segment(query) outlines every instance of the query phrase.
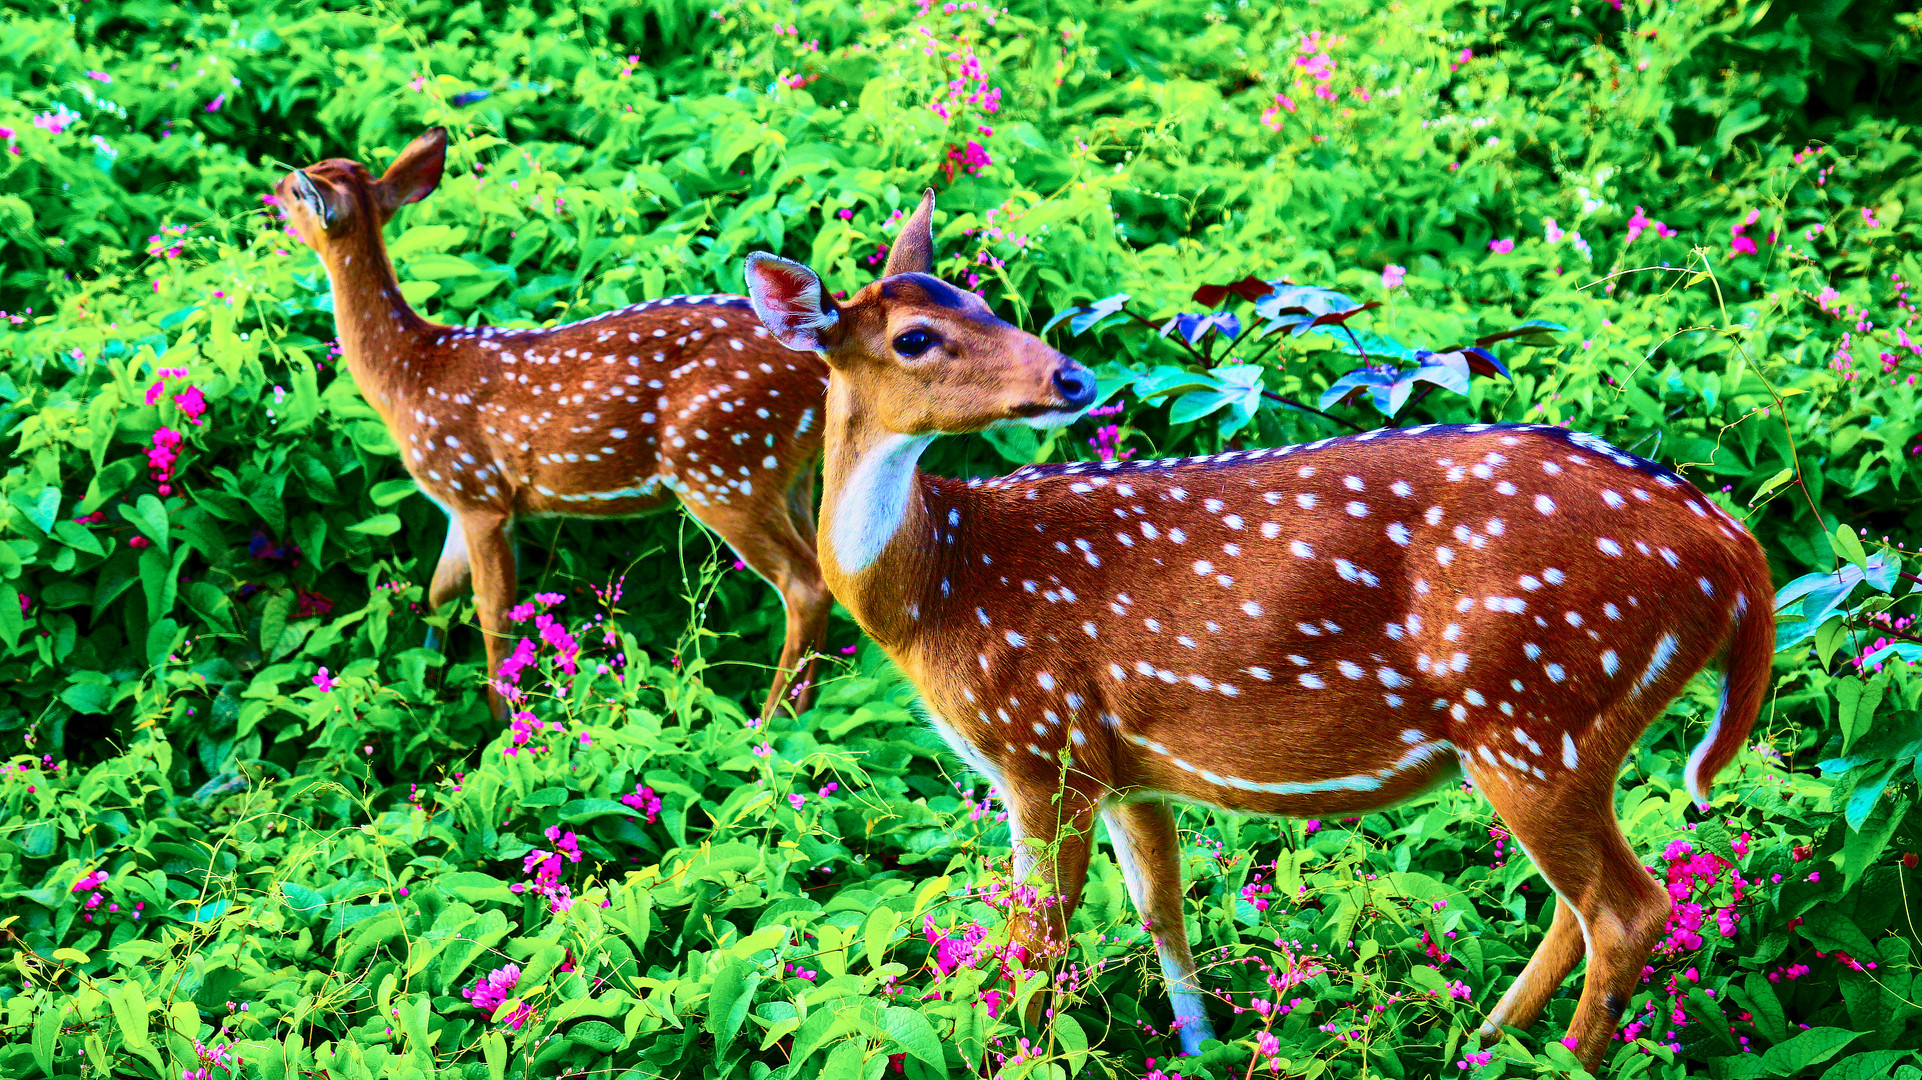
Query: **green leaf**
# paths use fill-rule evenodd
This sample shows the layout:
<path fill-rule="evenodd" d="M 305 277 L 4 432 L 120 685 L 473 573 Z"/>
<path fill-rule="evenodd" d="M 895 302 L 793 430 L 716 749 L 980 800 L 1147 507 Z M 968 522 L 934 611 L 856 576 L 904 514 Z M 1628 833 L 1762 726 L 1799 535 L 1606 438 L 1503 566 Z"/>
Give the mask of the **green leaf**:
<path fill-rule="evenodd" d="M 441 876 L 435 880 L 439 888 L 444 892 L 466 902 L 473 903 L 492 901 L 506 903 L 516 902 L 518 898 L 506 883 L 484 873 L 473 871 L 463 871 Z"/>
<path fill-rule="evenodd" d="M 96 536 L 87 528 L 73 521 L 63 519 L 55 523 L 52 533 L 56 539 L 79 551 L 96 556 L 104 556 L 106 552 Z"/>
<path fill-rule="evenodd" d="M 392 536 L 400 531 L 401 523 L 399 516 L 394 513 L 384 513 L 346 527 L 346 531 L 361 534 L 379 536 Z"/>
<path fill-rule="evenodd" d="M 41 1011 L 35 1019 L 32 1034 L 32 1050 L 35 1061 L 47 1076 L 54 1076 L 54 1061 L 58 1051 L 58 1038 L 62 1024 L 62 1018 L 68 1011 L 71 1005 L 71 999 L 63 995 L 55 994 L 43 1001 Z"/>
<path fill-rule="evenodd" d="M 61 497 L 59 489 L 51 486 L 42 489 L 36 496 L 30 497 L 20 492 L 14 492 L 10 501 L 42 533 L 52 533 L 58 514 Z"/>
<path fill-rule="evenodd" d="M 1896 762 L 1880 778 L 1861 784 L 1849 801 L 1846 814 L 1851 830 L 1844 841 L 1841 863 L 1844 875 L 1844 890 L 1854 889 L 1862 874 L 1879 859 L 1906 813 L 1909 803 L 1905 797 L 1884 802 L 1879 799 L 1893 775 L 1909 762 Z"/>
<path fill-rule="evenodd" d="M 39 821 L 29 825 L 22 831 L 18 842 L 25 853 L 34 858 L 46 858 L 52 854 L 58 841 L 58 831 L 51 821 Z"/>
<path fill-rule="evenodd" d="M 405 274 L 415 279 L 438 280 L 481 273 L 480 268 L 457 256 L 443 253 L 423 253 L 405 261 L 400 269 Z"/>
<path fill-rule="evenodd" d="M 624 1047 L 626 1040 L 621 1031 L 604 1021 L 589 1019 L 573 1026 L 566 1031 L 564 1037 L 586 1045 L 602 1053 L 610 1052 Z"/>
<path fill-rule="evenodd" d="M 419 490 L 417 484 L 411 476 L 405 476 L 400 478 L 384 481 L 374 485 L 369 490 L 370 499 L 376 506 L 383 507 L 390 506 Z"/>
<path fill-rule="evenodd" d="M 877 969 L 885 962 L 886 954 L 893 935 L 899 924 L 899 917 L 893 908 L 884 905 L 876 908 L 865 921 L 863 933 L 864 950 L 870 966 Z"/>
<path fill-rule="evenodd" d="M 111 685 L 88 681 L 73 683 L 62 690 L 59 696 L 61 701 L 79 713 L 91 715 L 103 714 L 107 712 L 111 699 Z"/>
<path fill-rule="evenodd" d="M 1845 523 L 1837 527 L 1831 539 L 1831 546 L 1838 557 L 1859 568 L 1866 568 L 1867 556 L 1854 530 Z"/>
<path fill-rule="evenodd" d="M 107 994 L 116 1024 L 122 1039 L 128 1046 L 136 1050 L 151 1049 L 149 1030 L 151 1007 L 147 1002 L 138 983 L 127 981 L 121 983 Z"/>
<path fill-rule="evenodd" d="M 481 1044 L 488 1075 L 491 1080 L 505 1080 L 508 1061 L 507 1047 L 502 1033 L 498 1030 L 491 1030 L 481 1037 Z"/>
<path fill-rule="evenodd" d="M 1829 1059 L 1862 1033 L 1831 1027 L 1819 1027 L 1807 1030 L 1787 1041 L 1769 1049 L 1763 1056 L 1763 1063 L 1773 1076 L 1793 1076 L 1810 1066 Z"/>
<path fill-rule="evenodd" d="M 1066 1057 L 1070 1076 L 1078 1075 L 1088 1059 L 1088 1043 L 1086 1034 L 1077 1021 L 1063 1011 L 1056 1015 L 1052 1022 L 1052 1030 Z"/>
<path fill-rule="evenodd" d="M 1763 483 L 1752 498 L 1751 503 L 1775 489 L 1793 477 L 1795 471 L 1791 468 L 1784 468 L 1772 476 Z"/>
<path fill-rule="evenodd" d="M 891 1005 L 882 1013 L 880 1025 L 881 1031 L 910 1055 L 944 1075 L 946 1066 L 940 1043 L 933 1026 L 925 1015 L 914 1009 Z"/>
<path fill-rule="evenodd" d="M 164 552 L 168 546 L 168 515 L 164 504 L 152 494 L 142 494 L 134 504 L 121 504 L 118 508 L 119 513 Z"/>
<path fill-rule="evenodd" d="M 1761 972 L 1750 972 L 1746 977 L 1743 987 L 1747 1000 L 1747 1004 L 1759 1031 L 1773 1042 L 1783 1042 L 1787 1036 L 1787 1030 L 1783 1007 L 1774 987 Z"/>

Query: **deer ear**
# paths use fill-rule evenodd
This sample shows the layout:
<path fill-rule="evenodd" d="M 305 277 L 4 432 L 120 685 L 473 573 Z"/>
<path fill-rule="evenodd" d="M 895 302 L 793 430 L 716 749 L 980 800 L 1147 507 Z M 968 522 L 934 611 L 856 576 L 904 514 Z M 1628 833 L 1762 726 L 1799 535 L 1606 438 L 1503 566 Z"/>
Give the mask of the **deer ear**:
<path fill-rule="evenodd" d="M 931 273 L 934 250 L 931 222 L 935 199 L 934 190 L 930 188 L 925 191 L 918 207 L 905 222 L 889 254 L 882 273 L 883 277 L 906 273 Z"/>
<path fill-rule="evenodd" d="M 826 294 L 817 275 L 804 265 L 763 252 L 753 252 L 746 259 L 745 274 L 750 302 L 765 327 L 788 348 L 800 351 L 821 351 L 830 348 L 839 338 L 840 310 Z"/>
<path fill-rule="evenodd" d="M 384 213 L 391 214 L 400 206 L 421 200 L 437 188 L 443 176 L 448 138 L 446 128 L 434 127 L 425 132 L 404 149 L 382 176 L 377 189 L 381 208 Z"/>
<path fill-rule="evenodd" d="M 293 187 L 296 196 L 309 212 L 322 222 L 322 226 L 331 225 L 335 216 L 334 208 L 304 171 L 296 170 L 293 174 Z"/>

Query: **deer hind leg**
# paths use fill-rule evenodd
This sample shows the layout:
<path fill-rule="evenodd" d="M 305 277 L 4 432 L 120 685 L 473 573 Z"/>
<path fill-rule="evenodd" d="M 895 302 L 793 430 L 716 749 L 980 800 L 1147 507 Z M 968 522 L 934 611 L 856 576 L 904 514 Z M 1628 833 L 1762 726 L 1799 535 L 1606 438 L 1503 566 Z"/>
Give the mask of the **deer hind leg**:
<path fill-rule="evenodd" d="M 1198 1055 L 1202 1042 L 1215 1036 L 1204 1012 L 1197 971 L 1188 942 L 1182 906 L 1184 892 L 1179 855 L 1179 841 L 1172 813 L 1165 800 L 1122 802 L 1115 799 L 1103 804 L 1102 811 L 1129 894 L 1155 941 L 1184 1055 Z"/>
<path fill-rule="evenodd" d="M 1015 942 L 1029 967 L 1047 973 L 1053 972 L 1055 958 L 1064 951 L 1068 940 L 1068 925 L 1086 882 L 1095 808 L 1092 800 L 1072 788 L 1037 780 L 1012 784 L 996 779 L 1007 803 L 1013 841 L 1013 876 L 1017 887 L 1038 880 L 1043 888 L 1031 905 L 1011 905 Z M 1031 999 L 1024 1015 L 1030 1026 L 1038 1026 L 1050 994 L 1042 991 Z"/>
<path fill-rule="evenodd" d="M 439 613 L 445 605 L 465 594 L 471 588 L 472 572 L 464 527 L 450 516 L 444 545 L 428 591 L 428 609 L 430 613 Z M 437 628 L 430 626 L 427 632 L 426 647 L 445 653 L 446 639 Z"/>
<path fill-rule="evenodd" d="M 815 681 L 819 653 L 825 649 L 828 618 L 833 602 L 819 570 L 814 495 L 814 469 L 811 464 L 802 468 L 789 488 L 787 513 L 795 534 L 799 537 L 806 554 L 810 585 L 808 590 L 784 598 L 788 611 L 787 641 L 800 644 L 796 656 L 807 655 L 805 668 L 797 672 L 798 692 L 794 697 L 794 711 L 799 716 L 811 707 L 816 688 Z M 772 715 L 782 687 L 777 683 L 769 696 L 769 704 L 764 710 L 764 719 Z M 782 671 L 792 670 L 784 647 Z"/>
<path fill-rule="evenodd" d="M 1549 998 L 1584 955 L 1585 949 L 1580 918 L 1569 904 L 1558 896 L 1551 924 L 1541 945 L 1481 1026 L 1478 1033 L 1485 1042 L 1497 1038 L 1502 1027 L 1527 1028 L 1539 1018 Z"/>
<path fill-rule="evenodd" d="M 783 505 L 697 505 L 689 503 L 688 511 L 720 535 L 745 563 L 779 592 L 786 610 L 786 632 L 777 672 L 762 711 L 764 721 L 776 712 L 798 671 L 802 655 L 818 643 L 824 634 L 831 597 L 822 578 L 813 546 Z"/>
<path fill-rule="evenodd" d="M 1672 911 L 1669 898 L 1634 855 L 1615 817 L 1613 803 L 1615 768 L 1554 774 L 1544 783 L 1527 787 L 1514 772 L 1490 769 L 1462 755 L 1475 782 L 1508 823 L 1515 839 L 1559 897 L 1557 916 L 1544 943 L 1490 1019 L 1494 1022 L 1531 1022 L 1577 957 L 1585 952 L 1588 963 L 1576 1012 L 1567 1032 L 1576 1040 L 1575 1053 L 1588 1071 L 1597 1072 L 1652 949 Z M 1561 909 L 1568 908 L 1582 947 L 1571 944 Z"/>
<path fill-rule="evenodd" d="M 464 515 L 458 520 L 470 559 L 478 622 L 484 637 L 487 661 L 489 703 L 496 716 L 504 721 L 508 713 L 507 703 L 494 684 L 502 663 L 508 655 L 510 635 L 507 613 L 513 601 L 516 583 L 516 560 L 509 536 L 507 515 L 496 512 L 478 512 Z"/>

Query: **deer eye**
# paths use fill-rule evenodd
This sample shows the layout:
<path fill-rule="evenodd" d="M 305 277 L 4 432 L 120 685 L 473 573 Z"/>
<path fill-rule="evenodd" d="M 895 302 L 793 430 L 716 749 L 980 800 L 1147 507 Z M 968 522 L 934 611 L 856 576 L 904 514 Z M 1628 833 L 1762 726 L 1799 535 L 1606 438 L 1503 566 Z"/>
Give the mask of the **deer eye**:
<path fill-rule="evenodd" d="M 920 355 L 935 343 L 935 336 L 924 330 L 917 329 L 904 332 L 894 339 L 893 346 L 898 353 L 905 357 L 912 358 Z"/>

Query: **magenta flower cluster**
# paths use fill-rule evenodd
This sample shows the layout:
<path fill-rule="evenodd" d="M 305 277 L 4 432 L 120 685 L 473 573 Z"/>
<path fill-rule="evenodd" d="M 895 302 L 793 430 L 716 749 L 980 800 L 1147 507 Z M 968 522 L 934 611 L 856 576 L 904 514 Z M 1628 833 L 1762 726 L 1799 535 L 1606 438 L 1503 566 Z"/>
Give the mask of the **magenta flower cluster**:
<path fill-rule="evenodd" d="M 474 986 L 462 991 L 462 995 L 475 1007 L 491 1016 L 507 999 L 520 978 L 521 970 L 518 965 L 508 964 L 491 972 L 476 982 Z M 514 1031 L 519 1031 L 531 1012 L 531 1005 L 524 1002 L 502 1021 Z"/>
<path fill-rule="evenodd" d="M 509 888 L 516 893 L 530 891 L 550 899 L 550 913 L 561 913 L 572 907 L 571 891 L 561 880 L 565 862 L 580 862 L 583 854 L 579 848 L 577 835 L 572 830 L 564 831 L 557 825 L 548 827 L 544 834 L 554 845 L 554 850 L 532 849 L 523 859 L 523 873 L 533 873 L 532 882 L 516 883 Z"/>

